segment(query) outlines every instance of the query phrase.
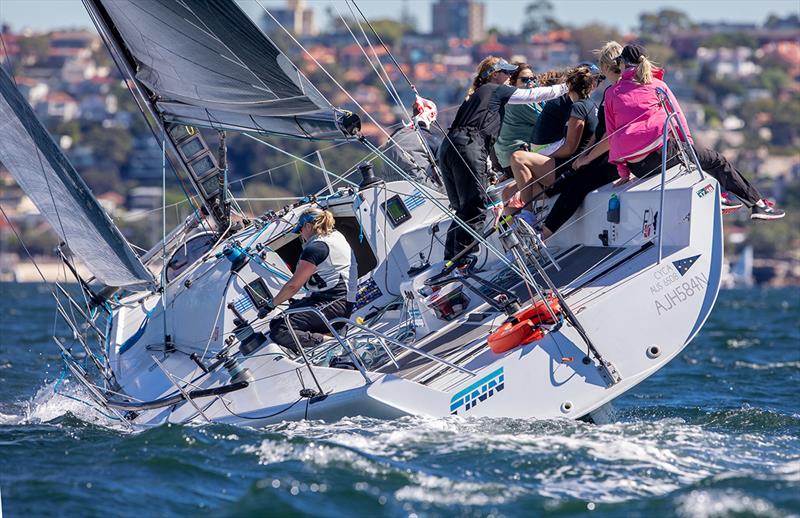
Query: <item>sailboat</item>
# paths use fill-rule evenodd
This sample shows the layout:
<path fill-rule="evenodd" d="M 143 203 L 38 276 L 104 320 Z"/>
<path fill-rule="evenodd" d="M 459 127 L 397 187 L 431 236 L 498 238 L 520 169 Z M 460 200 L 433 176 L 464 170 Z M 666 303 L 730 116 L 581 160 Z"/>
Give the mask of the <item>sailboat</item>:
<path fill-rule="evenodd" d="M 398 170 L 403 180 L 383 182 L 365 165 L 357 182 L 321 167 L 320 173 L 342 179 L 342 185 L 257 217 L 235 217 L 227 186 L 224 148 L 215 155 L 199 131 L 238 132 L 260 138 L 273 135 L 319 140 L 353 140 L 377 155 L 382 151 L 360 135 L 360 116 L 332 106 L 275 45 L 234 3 L 211 0 L 82 0 L 160 144 L 180 176 L 196 192 L 196 210 L 144 255 L 135 252 L 47 133 L 4 70 L 0 75 L 0 159 L 66 244 L 60 256 L 79 282 L 79 298 L 57 283 L 53 296 L 59 313 L 73 331 L 73 340 L 53 337 L 70 376 L 81 385 L 87 404 L 131 427 L 194 422 L 217 422 L 256 426 L 285 420 L 334 419 L 357 415 L 391 419 L 407 415 L 587 419 L 666 365 L 696 336 L 711 311 L 719 289 L 723 255 L 719 186 L 687 153 L 683 163 L 650 178 L 619 187 L 608 185 L 588 195 L 580 211 L 545 244 L 526 222 L 492 221 L 483 233 L 455 220 L 474 236 L 480 251 L 468 265 L 442 261 L 445 230 L 455 218 L 444 196 Z M 294 310 L 265 308 L 290 275 L 302 247 L 298 236 L 290 232 L 303 210 L 314 205 L 332 211 L 358 262 L 358 302 L 352 318 L 327 320 L 329 339 L 315 349 L 288 351 L 269 340 L 268 323 Z M 73 258 L 80 260 L 94 277 L 78 277 Z"/>

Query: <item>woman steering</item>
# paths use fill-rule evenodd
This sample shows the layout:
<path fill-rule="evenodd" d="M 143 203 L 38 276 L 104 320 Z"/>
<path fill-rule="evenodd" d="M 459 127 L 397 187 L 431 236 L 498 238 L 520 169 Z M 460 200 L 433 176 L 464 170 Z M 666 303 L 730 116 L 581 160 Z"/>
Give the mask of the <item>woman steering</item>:
<path fill-rule="evenodd" d="M 290 303 L 289 308 L 314 307 L 320 310 L 328 320 L 337 317 L 349 318 L 354 307 L 357 288 L 357 265 L 353 251 L 343 235 L 334 229 L 335 221 L 331 212 L 317 208 L 309 208 L 302 213 L 293 232 L 300 234 L 305 243 L 293 276 L 279 291 L 273 301 L 273 307 L 286 302 L 304 287 L 310 292 L 308 296 Z M 316 346 L 324 340 L 323 333 L 328 333 L 329 329 L 318 315 L 311 312 L 293 313 L 287 317 L 277 316 L 270 321 L 270 335 L 274 342 L 295 352 L 299 352 L 287 324 L 288 319 L 302 348 Z"/>

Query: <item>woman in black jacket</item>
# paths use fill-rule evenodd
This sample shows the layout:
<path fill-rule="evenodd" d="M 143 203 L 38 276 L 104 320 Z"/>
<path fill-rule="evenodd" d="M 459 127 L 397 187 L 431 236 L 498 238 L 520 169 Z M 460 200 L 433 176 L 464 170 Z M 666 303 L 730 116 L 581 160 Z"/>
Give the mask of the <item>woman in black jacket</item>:
<path fill-rule="evenodd" d="M 479 231 L 483 222 L 487 205 L 486 189 L 488 185 L 487 160 L 491 148 L 499 132 L 506 103 L 525 104 L 553 99 L 565 94 L 567 90 L 566 85 L 519 89 L 509 85 L 509 78 L 517 67 L 498 57 L 489 56 L 479 64 L 477 73 L 465 99 L 458 111 L 440 150 L 439 158 L 443 179 L 450 203 L 457 217 Z M 453 220 L 448 230 L 445 248 L 445 260 L 449 260 L 474 241 L 472 237 Z"/>

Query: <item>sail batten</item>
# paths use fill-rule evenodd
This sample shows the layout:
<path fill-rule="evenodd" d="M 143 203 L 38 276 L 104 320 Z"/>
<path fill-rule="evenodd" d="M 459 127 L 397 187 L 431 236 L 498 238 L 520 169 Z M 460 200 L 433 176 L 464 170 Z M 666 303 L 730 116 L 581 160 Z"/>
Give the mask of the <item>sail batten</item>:
<path fill-rule="evenodd" d="M 207 127 L 320 139 L 339 139 L 350 136 L 341 119 L 349 115 L 335 108 L 233 1 L 223 0 L 84 0 L 101 8 L 115 32 L 117 43 L 125 47 L 132 60 L 136 79 L 154 94 L 154 98 L 164 120 Z"/>
<path fill-rule="evenodd" d="M 5 70 L 0 66 L 0 161 L 9 171 L 43 216 L 71 250 L 104 285 L 118 287 L 138 285 L 154 282 L 151 275 L 42 125 Z"/>

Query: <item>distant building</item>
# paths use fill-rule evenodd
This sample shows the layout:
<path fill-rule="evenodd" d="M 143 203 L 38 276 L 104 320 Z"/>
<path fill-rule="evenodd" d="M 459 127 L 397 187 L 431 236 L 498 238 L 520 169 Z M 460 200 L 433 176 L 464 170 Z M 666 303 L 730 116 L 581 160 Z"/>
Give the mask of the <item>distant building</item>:
<path fill-rule="evenodd" d="M 761 71 L 761 67 L 754 62 L 755 52 L 751 49 L 746 47 L 728 48 L 716 48 L 714 49 L 702 47 L 697 49 L 696 55 L 698 63 L 709 65 L 717 77 L 736 79 L 756 75 Z"/>
<path fill-rule="evenodd" d="M 49 118 L 66 122 L 76 118 L 79 114 L 79 106 L 75 99 L 67 94 L 62 92 L 50 92 L 37 107 L 45 116 Z"/>
<path fill-rule="evenodd" d="M 162 176 L 162 169 L 161 164 L 162 156 L 162 152 L 158 144 L 151 136 L 146 135 L 134 139 L 133 147 L 127 163 L 122 172 L 125 179 L 136 180 L 144 182 L 150 182 L 160 180 Z"/>
<path fill-rule="evenodd" d="M 482 41 L 486 38 L 485 23 L 485 6 L 482 2 L 475 0 L 438 0 L 432 7 L 433 33 L 443 37 L 452 37 L 470 40 L 474 42 Z"/>
<path fill-rule="evenodd" d="M 137 187 L 130 190 L 128 194 L 127 206 L 130 212 L 154 210 L 162 206 L 162 191 L 160 187 Z"/>
<path fill-rule="evenodd" d="M 287 0 L 287 8 L 271 8 L 269 11 L 275 19 L 279 23 L 296 36 L 312 36 L 317 34 L 314 17 L 314 11 L 310 8 L 305 8 L 305 0 Z M 270 32 L 272 25 L 272 19 L 265 15 L 264 22 L 264 28 L 266 32 Z"/>
<path fill-rule="evenodd" d="M 28 77 L 22 76 L 15 77 L 17 87 L 29 103 L 34 106 L 45 99 L 50 92 L 50 88 L 46 83 L 38 81 Z"/>

